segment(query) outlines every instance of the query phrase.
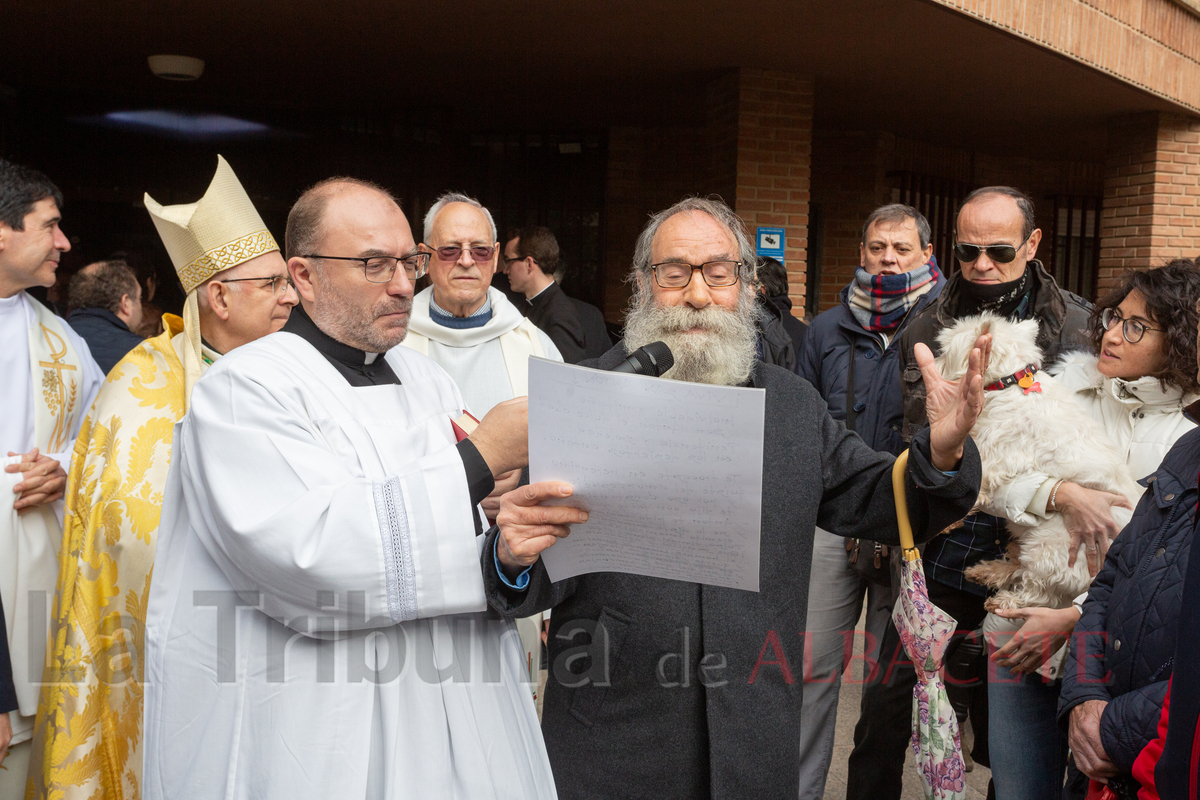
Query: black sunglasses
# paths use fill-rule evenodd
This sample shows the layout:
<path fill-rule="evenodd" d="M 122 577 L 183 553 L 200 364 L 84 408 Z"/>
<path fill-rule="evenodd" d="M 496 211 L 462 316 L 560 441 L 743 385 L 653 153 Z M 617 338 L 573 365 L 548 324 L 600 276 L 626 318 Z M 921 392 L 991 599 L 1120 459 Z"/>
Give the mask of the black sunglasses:
<path fill-rule="evenodd" d="M 1004 264 L 1010 263 L 1015 259 L 1018 252 L 1028 241 L 1032 234 L 1016 247 L 1005 244 L 999 244 L 982 246 L 971 244 L 966 244 L 955 241 L 954 248 L 955 257 L 961 262 L 968 263 L 976 261 L 982 251 L 986 251 L 989 258 L 994 262 Z"/>

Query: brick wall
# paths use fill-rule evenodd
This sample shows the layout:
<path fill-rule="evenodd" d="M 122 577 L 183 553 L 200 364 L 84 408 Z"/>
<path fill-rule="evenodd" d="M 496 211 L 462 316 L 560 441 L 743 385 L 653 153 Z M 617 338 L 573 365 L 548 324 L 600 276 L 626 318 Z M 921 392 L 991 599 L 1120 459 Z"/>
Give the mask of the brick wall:
<path fill-rule="evenodd" d="M 785 263 L 789 273 L 789 289 L 797 316 L 802 313 L 804 300 L 813 96 L 811 80 L 784 73 L 740 68 L 717 77 L 701 94 L 706 108 L 705 119 L 694 126 L 664 127 L 617 127 L 609 129 L 604 222 L 604 314 L 612 322 L 620 322 L 632 290 L 627 283 L 633 246 L 649 215 L 689 195 L 718 195 L 742 217 L 752 237 L 758 225 L 787 227 Z"/>
<path fill-rule="evenodd" d="M 703 125 L 690 127 L 615 127 L 609 129 L 603 228 L 604 254 L 603 270 L 605 319 L 620 323 L 632 289 L 625 281 L 630 272 L 633 247 L 649 216 L 690 194 L 711 192 L 709 175 L 711 159 L 708 132 Z"/>
<path fill-rule="evenodd" d="M 745 223 L 752 238 L 758 226 L 787 228 L 785 259 L 794 314 L 801 317 L 804 307 L 812 146 L 813 80 L 789 73 L 745 68 L 718 80 L 710 97 L 711 123 L 716 156 L 713 169 L 714 185 L 724 188 L 727 201 L 732 193 L 734 209 Z M 736 184 L 729 188 L 731 177 Z"/>
<path fill-rule="evenodd" d="M 1105 197 L 1101 229 L 1100 289 L 1104 289 L 1114 284 L 1121 273 L 1127 269 L 1159 266 L 1172 258 L 1200 256 L 1200 119 L 1170 114 L 1150 113 L 1113 121 L 1105 174 Z"/>
<path fill-rule="evenodd" d="M 820 286 L 812 289 L 819 292 L 818 311 L 836 306 L 840 291 L 851 281 L 858 264 L 862 221 L 877 207 L 889 201 L 880 162 L 880 136 L 877 132 L 817 130 L 813 137 L 812 191 L 814 200 L 821 203 L 824 222 L 820 262 Z"/>
<path fill-rule="evenodd" d="M 1193 2 L 1183 3 L 1164 0 L 931 0 L 1005 30 L 1157 95 L 1174 101 L 1194 111 L 1200 112 L 1200 60 L 1195 42 L 1200 38 L 1200 20 Z"/>

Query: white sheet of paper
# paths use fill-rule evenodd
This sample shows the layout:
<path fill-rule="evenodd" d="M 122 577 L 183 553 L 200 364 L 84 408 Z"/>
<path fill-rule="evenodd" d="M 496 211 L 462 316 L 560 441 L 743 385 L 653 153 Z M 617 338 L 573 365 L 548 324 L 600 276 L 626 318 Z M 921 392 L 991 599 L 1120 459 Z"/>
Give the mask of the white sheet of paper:
<path fill-rule="evenodd" d="M 760 389 L 712 386 L 596 370 L 531 357 L 529 367 L 529 452 L 531 481 L 562 480 L 572 484 L 575 494 L 564 502 L 587 509 L 590 519 L 541 554 L 552 581 L 607 570 L 758 591 L 765 391 Z"/>

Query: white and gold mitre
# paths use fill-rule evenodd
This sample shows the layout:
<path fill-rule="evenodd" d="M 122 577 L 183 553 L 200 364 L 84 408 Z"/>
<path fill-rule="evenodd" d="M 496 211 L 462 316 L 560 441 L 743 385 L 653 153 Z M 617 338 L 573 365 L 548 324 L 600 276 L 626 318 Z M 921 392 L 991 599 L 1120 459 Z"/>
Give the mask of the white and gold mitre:
<path fill-rule="evenodd" d="M 235 174 L 223 157 L 218 156 L 218 166 L 212 182 L 203 197 L 195 203 L 167 206 L 160 205 L 145 193 L 144 202 L 173 263 L 184 289 L 188 293 L 218 273 L 263 254 L 280 250 Z"/>

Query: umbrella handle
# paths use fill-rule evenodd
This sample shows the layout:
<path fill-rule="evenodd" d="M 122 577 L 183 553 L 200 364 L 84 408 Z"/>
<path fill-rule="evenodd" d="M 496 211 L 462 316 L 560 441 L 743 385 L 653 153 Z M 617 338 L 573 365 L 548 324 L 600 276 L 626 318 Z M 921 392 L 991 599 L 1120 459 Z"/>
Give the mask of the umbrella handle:
<path fill-rule="evenodd" d="M 920 554 L 915 544 L 907 506 L 905 474 L 909 456 L 909 452 L 906 448 L 896 459 L 892 471 L 892 482 L 899 533 L 904 559 L 909 562 L 920 560 Z"/>

